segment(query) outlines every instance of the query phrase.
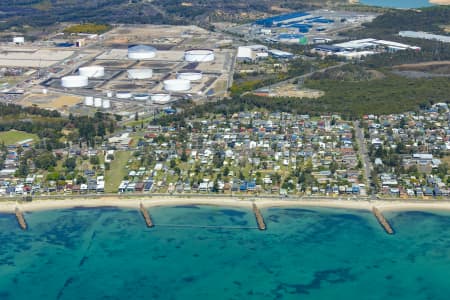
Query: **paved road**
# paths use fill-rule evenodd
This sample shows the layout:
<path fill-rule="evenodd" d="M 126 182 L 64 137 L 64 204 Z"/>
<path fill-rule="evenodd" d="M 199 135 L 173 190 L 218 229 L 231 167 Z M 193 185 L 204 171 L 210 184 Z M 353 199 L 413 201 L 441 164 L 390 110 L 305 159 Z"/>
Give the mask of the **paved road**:
<path fill-rule="evenodd" d="M 362 160 L 365 176 L 367 187 L 370 187 L 371 181 L 372 183 L 371 177 L 371 173 L 372 167 L 371 162 L 369 157 L 366 143 L 364 138 L 364 134 L 362 128 L 360 128 L 360 122 L 359 120 L 354 122 L 355 133 L 357 141 L 359 145 L 359 155 Z"/>
<path fill-rule="evenodd" d="M 348 64 L 348 62 L 341 62 L 336 65 L 325 68 L 311 72 L 282 81 L 276 83 L 271 85 L 256 89 L 258 90 L 269 89 L 273 89 L 279 86 L 281 86 L 287 84 L 292 83 L 299 79 L 304 79 L 308 77 L 309 77 L 315 73 L 320 72 L 324 72 L 333 69 L 338 68 L 344 65 Z"/>
<path fill-rule="evenodd" d="M 158 193 L 137 192 L 133 193 L 126 193 L 122 194 L 114 193 L 94 194 L 46 195 L 34 195 L 32 200 L 57 200 L 64 201 L 77 198 L 86 199 L 100 198 L 105 199 L 110 198 L 126 200 L 134 198 L 145 199 L 152 199 L 159 200 L 163 198 L 175 199 L 178 198 L 191 198 L 195 203 L 195 199 L 208 198 L 227 199 L 234 199 L 244 201 L 242 202 L 248 201 L 251 203 L 259 199 L 276 200 L 283 200 L 287 202 L 304 201 L 312 200 L 319 201 L 329 201 L 344 202 L 347 200 L 355 200 L 372 202 L 372 197 L 356 195 L 341 195 L 337 197 L 323 196 L 306 196 L 292 195 L 288 197 L 283 197 L 272 195 L 250 195 L 240 194 L 232 195 L 228 194 L 202 193 L 191 193 L 181 194 L 175 193 L 171 194 L 167 193 Z M 380 196 L 373 203 L 379 201 L 385 201 L 407 203 L 411 202 L 416 203 L 441 203 L 446 202 L 450 203 L 450 198 L 430 199 L 425 200 L 417 198 L 410 198 L 406 200 L 402 198 L 393 198 Z M 0 202 L 21 201 L 23 200 L 23 196 L 16 195 L 11 197 L 7 196 L 0 197 Z"/>

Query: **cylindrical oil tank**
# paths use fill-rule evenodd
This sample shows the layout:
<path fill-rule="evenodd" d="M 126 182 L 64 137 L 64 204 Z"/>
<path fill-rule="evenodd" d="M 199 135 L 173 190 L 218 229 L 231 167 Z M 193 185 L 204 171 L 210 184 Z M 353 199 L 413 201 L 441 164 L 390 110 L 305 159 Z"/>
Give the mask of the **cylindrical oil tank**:
<path fill-rule="evenodd" d="M 94 107 L 98 107 L 96 108 L 102 107 L 102 98 L 94 98 Z"/>
<path fill-rule="evenodd" d="M 153 74 L 153 70 L 151 69 L 144 68 L 142 69 L 129 69 L 127 72 L 128 78 L 131 79 L 137 80 L 148 79 L 152 78 Z"/>
<path fill-rule="evenodd" d="M 107 109 L 111 108 L 111 101 L 108 99 L 104 99 L 102 103 L 102 108 Z"/>
<path fill-rule="evenodd" d="M 94 98 L 91 96 L 86 96 L 85 99 L 84 104 L 87 106 L 93 106 L 94 104 Z"/>
<path fill-rule="evenodd" d="M 128 99 L 132 97 L 132 93 L 129 91 L 120 91 L 116 92 L 116 97 L 120 99 Z"/>
<path fill-rule="evenodd" d="M 166 91 L 179 92 L 183 91 L 187 91 L 191 89 L 191 85 L 189 80 L 179 79 L 168 79 L 170 80 L 166 80 L 163 82 L 164 88 Z"/>
<path fill-rule="evenodd" d="M 86 66 L 88 67 L 83 67 L 79 68 L 79 75 L 88 77 L 89 78 L 96 78 L 103 77 L 104 75 L 104 67 L 102 66 Z"/>
<path fill-rule="evenodd" d="M 158 93 L 160 94 L 152 94 L 150 100 L 155 104 L 166 104 L 170 102 L 171 98 L 172 97 L 168 94 Z"/>
<path fill-rule="evenodd" d="M 88 77 L 84 76 L 70 75 L 72 76 L 66 76 L 61 78 L 61 81 L 62 87 L 69 88 L 86 87 L 88 84 Z"/>
<path fill-rule="evenodd" d="M 149 99 L 150 97 L 150 95 L 145 93 L 138 93 L 140 94 L 135 94 L 133 95 L 133 99 L 138 100 L 144 101 Z"/>
<path fill-rule="evenodd" d="M 153 47 L 144 45 L 136 45 L 128 48 L 128 57 L 129 59 L 140 60 L 150 59 L 156 56 L 156 54 L 157 50 Z"/>
<path fill-rule="evenodd" d="M 180 79 L 192 81 L 197 81 L 202 79 L 202 75 L 203 76 L 201 71 L 193 70 L 191 71 L 181 71 L 177 73 L 177 79 Z"/>
<path fill-rule="evenodd" d="M 214 51 L 210 49 L 193 49 L 185 51 L 184 55 L 185 61 L 190 62 L 209 62 L 214 61 L 215 57 L 214 56 Z"/>

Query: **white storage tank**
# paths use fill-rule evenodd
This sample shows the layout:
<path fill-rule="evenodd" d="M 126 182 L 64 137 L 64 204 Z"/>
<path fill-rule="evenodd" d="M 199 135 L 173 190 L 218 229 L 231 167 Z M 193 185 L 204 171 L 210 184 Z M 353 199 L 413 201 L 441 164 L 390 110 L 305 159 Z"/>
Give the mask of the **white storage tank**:
<path fill-rule="evenodd" d="M 102 103 L 102 108 L 107 109 L 111 108 L 111 101 L 108 99 L 104 99 Z"/>
<path fill-rule="evenodd" d="M 187 91 L 191 89 L 191 85 L 189 80 L 179 79 L 172 79 L 168 80 L 165 80 L 163 83 L 164 88 L 166 91 L 179 92 L 183 91 Z"/>
<path fill-rule="evenodd" d="M 152 94 L 151 97 L 151 101 L 155 104 L 166 104 L 170 102 L 171 98 L 172 97 L 168 94 L 158 93 L 160 94 Z"/>
<path fill-rule="evenodd" d="M 134 94 L 133 97 L 135 100 L 139 100 L 144 101 L 149 99 L 150 97 L 150 95 L 145 93 L 141 93 L 137 94 Z"/>
<path fill-rule="evenodd" d="M 84 104 L 87 106 L 93 106 L 94 104 L 94 98 L 91 96 L 86 96 L 85 99 Z"/>
<path fill-rule="evenodd" d="M 25 38 L 22 36 L 16 36 L 18 37 L 13 37 L 13 43 L 16 44 L 24 44 L 25 42 Z"/>
<path fill-rule="evenodd" d="M 62 87 L 68 88 L 72 88 L 85 87 L 88 85 L 88 77 L 84 76 L 70 75 L 72 76 L 66 76 L 61 78 L 61 81 Z"/>
<path fill-rule="evenodd" d="M 140 80 L 143 79 L 148 79 L 152 78 L 153 74 L 153 70 L 151 69 L 144 68 L 142 69 L 131 69 L 127 71 L 128 77 L 130 79 Z"/>
<path fill-rule="evenodd" d="M 184 55 L 185 61 L 190 62 L 209 62 L 214 61 L 215 57 L 214 55 L 214 51 L 210 49 L 193 49 L 185 51 Z"/>
<path fill-rule="evenodd" d="M 83 67 L 79 68 L 79 75 L 88 77 L 89 78 L 96 78 L 103 77 L 104 75 L 104 67 L 102 66 L 86 66 L 88 67 Z"/>
<path fill-rule="evenodd" d="M 128 99 L 132 97 L 132 93 L 128 91 L 120 91 L 116 92 L 116 97 L 120 99 Z"/>
<path fill-rule="evenodd" d="M 102 98 L 94 98 L 94 107 L 98 107 L 96 108 L 102 107 Z"/>
<path fill-rule="evenodd" d="M 202 79 L 202 73 L 201 71 L 193 70 L 191 71 L 181 71 L 177 73 L 177 79 L 182 79 L 192 81 L 197 81 Z"/>
<path fill-rule="evenodd" d="M 150 59 L 156 56 L 156 54 L 157 50 L 153 47 L 144 45 L 135 45 L 137 46 L 132 46 L 128 48 L 128 57 L 129 59 L 140 60 Z"/>

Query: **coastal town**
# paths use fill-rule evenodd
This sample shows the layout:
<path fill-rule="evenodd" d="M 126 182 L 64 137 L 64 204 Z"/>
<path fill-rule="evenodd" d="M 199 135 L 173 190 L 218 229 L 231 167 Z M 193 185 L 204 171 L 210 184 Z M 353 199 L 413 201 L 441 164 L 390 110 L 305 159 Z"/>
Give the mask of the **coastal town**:
<path fill-rule="evenodd" d="M 317 195 L 333 197 L 379 195 L 392 197 L 413 198 L 445 197 L 449 195 L 448 184 L 448 152 L 450 148 L 449 109 L 445 103 L 438 103 L 422 111 L 388 115 L 365 115 L 360 122 L 345 121 L 338 115 L 312 117 L 308 115 L 294 115 L 290 113 L 249 112 L 236 113 L 230 116 L 212 115 L 208 118 L 187 120 L 183 127 L 152 125 L 129 126 L 106 139 L 99 148 L 73 146 L 43 152 L 35 157 L 28 155 L 39 142 L 32 138 L 2 146 L 3 167 L 0 171 L 1 183 L 0 193 L 3 197 L 22 196 L 118 193 L 196 194 L 265 195 L 286 196 Z M 47 171 L 38 167 L 46 156 L 55 162 Z M 19 176 L 25 159 L 27 166 L 27 176 Z M 363 139 L 358 139 L 357 131 L 361 131 Z"/>

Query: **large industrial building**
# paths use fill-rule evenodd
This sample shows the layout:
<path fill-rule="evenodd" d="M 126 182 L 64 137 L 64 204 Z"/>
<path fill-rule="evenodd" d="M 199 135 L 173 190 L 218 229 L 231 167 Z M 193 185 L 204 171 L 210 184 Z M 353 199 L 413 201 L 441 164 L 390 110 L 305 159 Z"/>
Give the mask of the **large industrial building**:
<path fill-rule="evenodd" d="M 383 52 L 395 52 L 399 51 L 408 50 L 421 51 L 420 47 L 414 46 L 409 45 L 401 43 L 383 40 L 379 40 L 371 38 L 366 38 L 368 39 L 363 39 L 350 41 L 331 45 L 318 45 L 314 47 L 312 51 L 324 55 L 335 55 L 344 57 L 350 59 L 358 58 Z"/>
<path fill-rule="evenodd" d="M 450 43 L 450 36 L 438 35 L 420 31 L 399 31 L 399 36 L 411 38 L 416 38 L 420 39 L 433 40 L 445 43 Z"/>

